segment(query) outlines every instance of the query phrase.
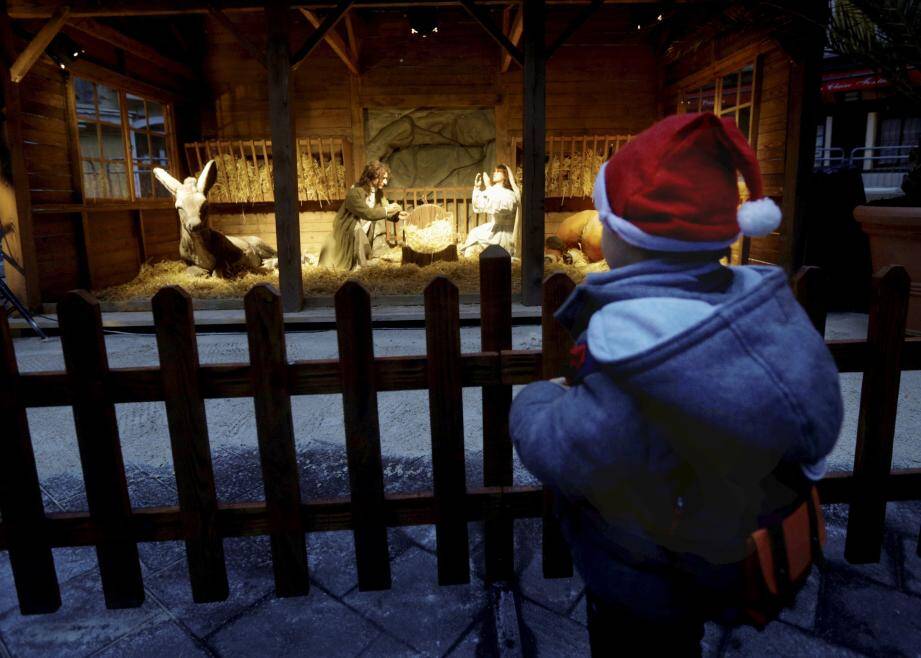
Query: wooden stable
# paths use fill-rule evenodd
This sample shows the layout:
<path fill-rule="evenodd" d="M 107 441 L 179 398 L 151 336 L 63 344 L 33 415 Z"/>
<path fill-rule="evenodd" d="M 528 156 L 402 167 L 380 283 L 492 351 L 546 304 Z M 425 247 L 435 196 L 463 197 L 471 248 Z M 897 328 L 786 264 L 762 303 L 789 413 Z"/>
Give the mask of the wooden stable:
<path fill-rule="evenodd" d="M 523 217 L 523 297 L 537 304 L 543 269 L 543 241 L 569 212 L 591 207 L 590 182 L 599 163 L 635 134 L 669 113 L 709 109 L 743 122 L 762 163 L 768 193 L 781 203 L 785 218 L 777 234 L 745 244 L 744 258 L 796 268 L 803 220 L 799 198 L 813 148 L 812 88 L 821 54 L 821 32 L 807 20 L 779 31 L 738 19 L 743 9 L 713 2 L 623 2 L 619 0 L 445 0 L 437 2 L 383 2 L 379 0 L 224 1 L 132 0 L 0 0 L 5 141 L 17 206 L 9 249 L 22 270 L 7 269 L 10 285 L 32 306 L 54 301 L 73 288 L 100 289 L 132 279 L 145 261 L 178 257 L 178 222 L 172 204 L 149 175 L 151 166 L 163 166 L 179 177 L 195 173 L 208 158 L 217 158 L 220 178 L 211 203 L 211 225 L 229 234 L 257 234 L 279 248 L 281 284 L 286 310 L 301 306 L 301 255 L 316 251 L 330 229 L 334 210 L 366 162 L 366 113 L 382 108 L 487 109 L 495 119 L 494 159 L 521 171 Z M 482 219 L 469 212 L 469 186 L 391 189 L 388 196 L 407 205 L 434 201 L 455 215 L 461 238 Z M 437 7 L 440 30 L 425 40 L 410 35 L 407 13 L 421 6 Z M 63 38 L 80 53 L 74 62 L 56 44 Z"/>

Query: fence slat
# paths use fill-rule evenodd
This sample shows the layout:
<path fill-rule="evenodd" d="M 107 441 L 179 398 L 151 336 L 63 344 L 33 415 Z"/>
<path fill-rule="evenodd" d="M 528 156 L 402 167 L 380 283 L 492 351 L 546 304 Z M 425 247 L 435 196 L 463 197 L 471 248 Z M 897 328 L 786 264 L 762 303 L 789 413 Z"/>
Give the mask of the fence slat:
<path fill-rule="evenodd" d="M 217 526 L 217 500 L 204 403 L 199 376 L 199 360 L 191 297 L 180 287 L 172 286 L 160 290 L 153 298 L 152 307 L 155 322 L 161 374 L 179 502 L 186 539 L 185 543 L 194 602 L 224 601 L 228 595 L 228 584 L 222 539 Z"/>
<path fill-rule="evenodd" d="M 271 285 L 263 284 L 253 287 L 244 298 L 251 368 L 250 375 L 253 392 L 261 466 L 267 506 L 272 523 L 282 529 L 270 534 L 276 592 L 279 597 L 307 595 L 309 587 L 305 534 L 300 519 L 300 493 L 287 367 L 286 348 L 280 295 Z"/>
<path fill-rule="evenodd" d="M 554 313 L 568 297 L 575 286 L 571 279 L 563 273 L 556 273 L 546 278 L 543 285 L 542 316 L 542 337 L 543 375 L 545 379 L 561 376 L 567 373 L 569 358 L 572 341 L 565 329 L 554 319 Z M 569 549 L 560 531 L 554 512 L 554 495 L 549 489 L 544 489 L 543 535 L 542 540 L 543 574 L 546 579 L 572 576 L 572 562 Z"/>
<path fill-rule="evenodd" d="M 880 561 L 886 514 L 885 484 L 891 469 L 893 443 L 900 385 L 902 345 L 904 341 L 908 307 L 910 279 L 902 266 L 889 266 L 874 275 L 867 342 L 870 355 L 863 377 L 853 473 L 860 495 L 853 500 L 849 509 L 845 551 L 845 558 L 852 563 L 867 563 Z"/>
<path fill-rule="evenodd" d="M 4 427 L 0 440 L 0 510 L 4 524 L 14 529 L 8 551 L 21 612 L 25 615 L 55 612 L 60 608 L 61 598 L 51 548 L 42 529 L 45 514 L 26 412 L 19 393 L 20 388 L 17 384 L 19 372 L 6 313 L 0 312 L 0 414 Z"/>
<path fill-rule="evenodd" d="M 98 301 L 82 290 L 66 294 L 57 306 L 65 364 L 90 516 L 105 529 L 107 537 L 97 545 L 97 555 L 106 605 L 110 608 L 140 607 L 145 598 L 136 542 L 124 537 L 124 529 L 130 525 L 131 508 L 114 404 L 108 396 L 105 383 L 109 368 Z"/>
<path fill-rule="evenodd" d="M 501 247 L 492 244 L 480 256 L 481 342 L 481 350 L 498 352 L 512 348 L 511 286 L 511 256 Z M 513 456 L 508 421 L 512 400 L 512 387 L 503 385 L 482 386 L 484 482 L 485 486 L 511 486 L 513 482 Z M 511 519 L 503 514 L 497 518 L 487 520 L 485 526 L 485 560 L 487 581 L 510 580 L 514 574 L 513 543 L 513 524 Z"/>
<path fill-rule="evenodd" d="M 457 287 L 445 277 L 438 276 L 425 289 L 426 344 L 428 360 L 427 373 L 432 443 L 433 485 L 436 509 L 436 536 L 439 585 L 469 583 L 469 556 L 468 533 L 465 510 L 466 493 L 462 395 L 460 356 L 459 300 Z"/>
<path fill-rule="evenodd" d="M 825 333 L 827 314 L 827 281 L 826 277 L 820 268 L 813 266 L 808 266 L 800 269 L 794 279 L 793 285 L 795 296 L 806 312 L 818 333 L 824 337 Z"/>
<path fill-rule="evenodd" d="M 363 591 L 389 589 L 391 585 L 388 542 L 384 511 L 385 500 L 376 385 L 373 378 L 374 362 L 370 296 L 362 285 L 354 281 L 348 281 L 340 287 L 335 296 L 336 317 L 349 478 L 354 524 L 354 539 L 359 587 Z"/>

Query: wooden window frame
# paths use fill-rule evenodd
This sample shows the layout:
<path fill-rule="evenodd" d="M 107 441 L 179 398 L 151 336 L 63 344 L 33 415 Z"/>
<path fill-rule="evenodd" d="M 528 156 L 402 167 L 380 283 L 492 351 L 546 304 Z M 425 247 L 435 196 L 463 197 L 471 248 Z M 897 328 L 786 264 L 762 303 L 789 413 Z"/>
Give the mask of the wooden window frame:
<path fill-rule="evenodd" d="M 740 111 L 749 108 L 749 125 L 747 139 L 754 149 L 757 142 L 757 129 L 760 100 L 760 90 L 762 78 L 762 55 L 758 54 L 752 57 L 750 63 L 740 66 L 736 64 L 714 70 L 705 83 L 682 87 L 679 92 L 678 105 L 678 112 L 683 113 L 700 111 L 703 94 L 703 90 L 710 86 L 712 80 L 714 91 L 714 106 L 711 112 L 721 117 L 732 116 L 737 126 Z M 722 106 L 723 98 L 723 87 L 725 78 L 736 75 L 736 97 L 734 106 L 724 110 Z M 742 94 L 741 75 L 750 66 L 752 71 L 751 93 L 748 102 L 740 103 Z M 697 108 L 691 108 L 688 97 L 693 95 L 697 96 Z"/>
<path fill-rule="evenodd" d="M 131 127 L 128 121 L 127 96 L 131 95 L 144 101 L 146 114 L 148 102 L 158 103 L 163 109 L 165 138 L 167 149 L 167 160 L 169 169 L 178 164 L 173 103 L 167 100 L 154 97 L 126 86 L 118 86 L 91 76 L 82 75 L 68 77 L 68 93 L 76 99 L 75 86 L 77 79 L 92 83 L 94 87 L 94 101 L 96 117 L 90 120 L 97 126 L 97 139 L 100 145 L 100 157 L 84 157 L 80 148 L 79 131 L 80 116 L 75 103 L 71 120 L 75 122 L 74 128 L 77 165 L 81 197 L 87 205 L 135 204 L 164 201 L 164 197 L 152 196 L 139 196 L 135 183 L 135 162 L 139 162 L 130 140 Z M 102 196 L 88 197 L 84 182 L 83 161 L 91 161 L 105 165 L 107 161 L 102 145 L 101 130 L 102 125 L 117 127 L 121 130 L 128 195 L 124 197 Z M 99 120 L 99 111 L 98 88 L 99 84 L 116 92 L 119 101 L 120 117 L 120 125 Z M 149 120 L 144 132 L 148 137 L 149 146 Z"/>

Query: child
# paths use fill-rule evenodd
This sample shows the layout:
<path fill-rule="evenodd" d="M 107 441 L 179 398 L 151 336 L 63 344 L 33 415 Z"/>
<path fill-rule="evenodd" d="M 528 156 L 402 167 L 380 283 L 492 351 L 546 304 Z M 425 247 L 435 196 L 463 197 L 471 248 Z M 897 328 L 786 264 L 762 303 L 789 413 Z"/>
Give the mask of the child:
<path fill-rule="evenodd" d="M 763 195 L 758 160 L 735 124 L 708 113 L 671 116 L 637 136 L 602 166 L 595 183 L 594 200 L 604 226 L 602 247 L 611 271 L 588 276 L 556 314 L 576 341 L 577 372 L 568 384 L 563 379 L 531 383 L 515 398 L 510 417 L 511 436 L 525 466 L 558 494 L 560 524 L 586 586 L 593 653 L 699 655 L 705 620 L 740 623 L 738 600 L 744 585 L 742 562 L 751 552 L 745 540 L 772 515 L 788 508 L 824 473 L 825 459 L 837 439 L 843 414 L 837 368 L 823 341 L 793 297 L 783 271 L 772 267 L 724 267 L 718 260 L 739 235 L 765 236 L 780 224 L 780 209 Z M 737 169 L 745 179 L 753 200 L 738 207 Z"/>

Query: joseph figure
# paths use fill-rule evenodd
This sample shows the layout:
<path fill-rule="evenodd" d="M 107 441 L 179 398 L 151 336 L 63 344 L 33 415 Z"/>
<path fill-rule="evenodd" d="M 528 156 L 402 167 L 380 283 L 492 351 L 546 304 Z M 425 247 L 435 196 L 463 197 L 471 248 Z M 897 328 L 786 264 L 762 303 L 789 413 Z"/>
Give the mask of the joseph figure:
<path fill-rule="evenodd" d="M 367 164 L 359 180 L 347 192 L 345 201 L 339 209 L 333 223 L 332 234 L 328 236 L 321 250 L 319 265 L 346 270 L 351 270 L 365 265 L 372 256 L 375 249 L 384 246 L 384 230 L 377 225 L 382 220 L 395 222 L 407 217 L 399 204 L 388 202 L 384 195 L 384 188 L 388 184 L 390 172 L 386 165 L 376 160 Z"/>

